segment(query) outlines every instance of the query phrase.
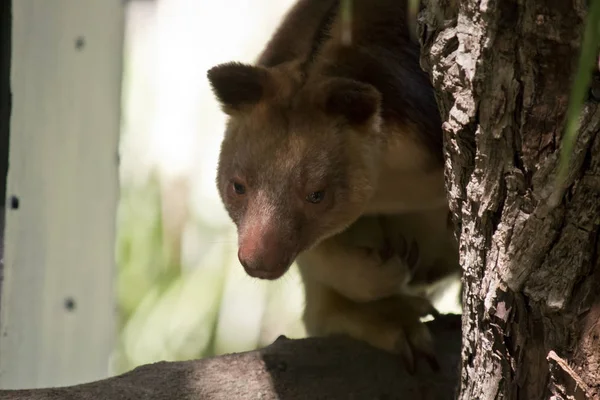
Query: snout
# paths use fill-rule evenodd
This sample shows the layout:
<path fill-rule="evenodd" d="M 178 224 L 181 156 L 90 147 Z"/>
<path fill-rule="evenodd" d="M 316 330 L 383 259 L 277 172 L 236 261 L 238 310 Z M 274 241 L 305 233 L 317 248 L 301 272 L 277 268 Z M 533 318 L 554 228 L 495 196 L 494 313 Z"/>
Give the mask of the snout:
<path fill-rule="evenodd" d="M 248 275 L 261 279 L 276 280 L 285 274 L 296 257 L 297 252 L 293 247 L 293 241 L 288 240 L 276 231 L 260 227 L 254 227 L 240 235 L 239 242 L 238 259 Z"/>

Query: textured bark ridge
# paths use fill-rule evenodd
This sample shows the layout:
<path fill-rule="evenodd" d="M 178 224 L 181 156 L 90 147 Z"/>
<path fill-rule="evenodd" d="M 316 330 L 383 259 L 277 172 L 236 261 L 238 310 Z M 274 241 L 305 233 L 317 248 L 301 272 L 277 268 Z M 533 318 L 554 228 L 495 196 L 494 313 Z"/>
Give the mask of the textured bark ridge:
<path fill-rule="evenodd" d="M 587 104 L 581 119 L 581 129 L 570 166 L 568 182 L 561 204 L 554 208 L 548 206 L 572 80 L 578 58 L 586 7 L 584 0 L 463 0 L 458 8 L 455 0 L 425 0 L 425 8 L 419 19 L 419 35 L 423 45 L 422 64 L 432 78 L 444 124 L 447 186 L 460 240 L 465 289 L 460 399 L 561 399 L 600 398 L 600 268 L 598 259 L 600 212 L 600 113 L 596 104 Z"/>
<path fill-rule="evenodd" d="M 415 375 L 408 375 L 399 358 L 351 339 L 338 337 L 292 340 L 281 337 L 271 345 L 259 350 L 210 358 L 202 360 L 182 362 L 164 362 L 140 367 L 124 375 L 88 384 L 64 388 L 9 391 L 0 391 L 1 400 L 182 400 L 333 400 L 342 399 L 365 400 L 394 400 L 398 399 L 431 400 L 449 400 L 454 398 L 460 360 L 460 316 L 446 316 L 428 323 L 434 335 L 442 369 L 438 372 L 432 372 L 423 362 Z"/>

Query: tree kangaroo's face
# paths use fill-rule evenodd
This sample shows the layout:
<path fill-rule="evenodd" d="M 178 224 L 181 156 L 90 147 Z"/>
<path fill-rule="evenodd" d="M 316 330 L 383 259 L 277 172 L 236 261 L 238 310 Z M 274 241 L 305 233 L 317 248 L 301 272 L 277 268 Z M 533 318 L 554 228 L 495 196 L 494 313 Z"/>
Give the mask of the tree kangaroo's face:
<path fill-rule="evenodd" d="M 373 194 L 377 175 L 377 163 L 380 146 L 378 135 L 377 113 L 379 97 L 364 85 L 344 80 L 317 85 L 318 91 L 309 87 L 296 93 L 292 99 L 276 99 L 265 97 L 264 85 L 269 84 L 268 71 L 236 64 L 216 67 L 209 74 L 215 93 L 230 116 L 221 149 L 217 178 L 218 189 L 227 211 L 237 227 L 239 247 L 238 258 L 250 276 L 266 279 L 277 279 L 286 272 L 298 254 L 327 237 L 341 231 L 359 217 Z M 260 78 L 254 89 L 263 88 L 260 95 L 254 94 L 250 102 L 236 102 L 237 96 L 253 91 L 248 82 L 238 83 L 238 92 L 228 86 L 232 83 L 218 74 L 224 74 L 218 68 L 225 68 L 230 78 L 232 74 L 237 78 L 244 74 Z M 366 107 L 371 106 L 369 114 L 356 106 Z M 348 107 L 352 114 L 349 118 L 343 113 Z M 248 67 L 252 72 L 235 70 Z"/>

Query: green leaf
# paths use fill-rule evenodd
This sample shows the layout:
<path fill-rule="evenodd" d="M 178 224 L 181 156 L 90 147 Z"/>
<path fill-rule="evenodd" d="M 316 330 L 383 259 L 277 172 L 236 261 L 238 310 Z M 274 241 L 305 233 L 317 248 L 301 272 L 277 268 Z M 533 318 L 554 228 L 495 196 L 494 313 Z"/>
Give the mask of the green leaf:
<path fill-rule="evenodd" d="M 586 99 L 593 69 L 597 68 L 598 50 L 600 43 L 600 0 L 592 0 L 586 22 L 577 72 L 574 83 L 571 90 L 567 114 L 567 121 L 561 144 L 559 163 L 553 193 L 550 199 L 550 203 L 552 207 L 557 206 L 562 197 L 565 187 L 570 165 L 571 158 L 575 141 L 576 141 L 579 128 L 581 110 Z"/>
<path fill-rule="evenodd" d="M 352 20 L 352 0 L 341 0 L 340 4 L 341 10 L 342 35 L 342 43 L 347 46 L 351 45 L 352 41 L 352 32 L 351 28 Z"/>
<path fill-rule="evenodd" d="M 413 37 L 415 40 L 417 36 L 417 28 L 416 24 L 417 20 L 417 16 L 419 9 L 420 0 L 408 0 L 407 7 L 408 8 L 407 13 L 407 22 L 409 29 L 410 33 Z"/>

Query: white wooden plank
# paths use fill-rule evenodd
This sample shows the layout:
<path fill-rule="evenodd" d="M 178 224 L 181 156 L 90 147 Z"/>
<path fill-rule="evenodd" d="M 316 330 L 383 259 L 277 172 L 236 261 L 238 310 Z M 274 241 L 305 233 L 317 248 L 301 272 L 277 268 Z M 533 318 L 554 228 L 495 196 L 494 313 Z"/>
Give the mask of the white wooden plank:
<path fill-rule="evenodd" d="M 12 82 L 13 102 L 7 196 L 19 197 L 19 208 L 6 211 L 5 275 L 0 314 L 0 388 L 17 388 L 67 385 L 103 378 L 109 374 L 109 357 L 115 342 L 114 256 L 115 218 L 118 190 L 117 152 L 120 121 L 120 89 L 122 65 L 123 25 L 123 0 L 13 0 L 13 39 Z M 74 299 L 74 309 L 70 312 L 65 306 L 66 299 Z"/>

